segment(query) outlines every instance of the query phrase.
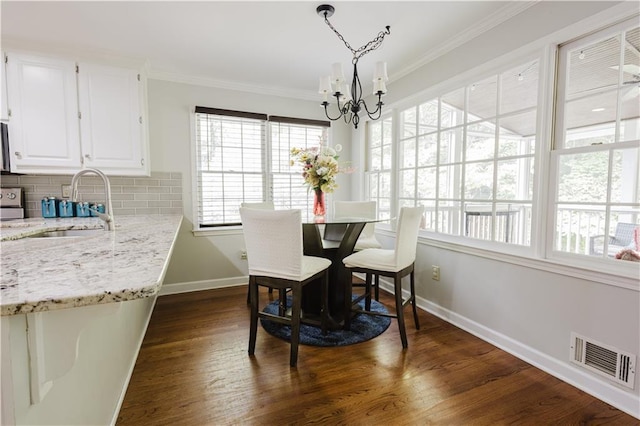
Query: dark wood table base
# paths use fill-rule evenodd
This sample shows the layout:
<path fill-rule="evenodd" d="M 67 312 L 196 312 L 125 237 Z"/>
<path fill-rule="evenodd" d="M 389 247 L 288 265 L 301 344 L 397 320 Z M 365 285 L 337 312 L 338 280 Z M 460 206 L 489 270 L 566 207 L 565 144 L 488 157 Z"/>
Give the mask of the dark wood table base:
<path fill-rule="evenodd" d="M 325 246 L 317 224 L 303 224 L 304 255 L 323 257 L 331 260 L 332 264 L 329 270 L 329 329 L 343 328 L 345 316 L 350 314 L 346 300 L 351 301 L 351 295 L 345 293 L 352 287 L 347 285 L 352 278 L 351 272 L 345 267 L 342 261 L 345 257 L 353 253 L 356 242 L 365 225 L 365 221 L 356 223 L 334 224 L 325 224 L 326 230 L 325 235 L 333 235 L 332 241 L 325 241 Z M 302 299 L 303 323 L 305 315 L 313 323 L 320 315 L 321 287 L 319 283 L 310 283 L 303 288 Z"/>

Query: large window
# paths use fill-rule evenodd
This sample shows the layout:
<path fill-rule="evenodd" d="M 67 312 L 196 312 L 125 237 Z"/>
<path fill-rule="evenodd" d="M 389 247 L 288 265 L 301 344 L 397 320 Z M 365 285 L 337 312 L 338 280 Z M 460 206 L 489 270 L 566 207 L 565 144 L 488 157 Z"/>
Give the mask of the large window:
<path fill-rule="evenodd" d="M 303 210 L 303 216 L 311 217 L 310 197 L 297 168 L 290 165 L 290 151 L 292 147 L 305 148 L 327 140 L 329 122 L 298 119 L 201 107 L 196 107 L 195 120 L 195 146 L 197 210 L 199 227 L 234 225 L 240 224 L 239 207 L 242 202 L 273 201 L 276 208 L 286 209 L 294 208 Z"/>
<path fill-rule="evenodd" d="M 531 241 L 531 226 L 534 159 L 536 144 L 536 115 L 539 72 L 538 61 L 532 60 L 447 92 L 439 96 L 400 111 L 398 130 L 398 207 L 420 204 L 426 207 L 425 229 L 435 232 L 511 244 L 529 245 Z M 374 150 L 377 142 L 370 138 L 370 151 Z"/>
<path fill-rule="evenodd" d="M 401 206 L 424 205 L 426 214 L 423 228 L 448 241 L 457 241 L 461 244 L 541 257 L 605 273 L 610 272 L 626 276 L 637 275 L 637 263 L 617 260 L 631 257 L 629 249 L 637 250 L 640 221 L 640 28 L 636 17 L 557 47 L 557 58 L 550 58 L 548 74 L 540 76 L 542 57 L 516 62 L 476 79 L 458 77 L 456 84 L 445 82 L 417 101 L 387 112 L 388 119 L 367 123 L 368 197 L 390 207 L 391 217 Z M 547 81 L 541 91 L 539 81 Z"/>
<path fill-rule="evenodd" d="M 391 117 L 387 117 L 374 122 L 370 123 L 368 127 L 368 151 L 366 173 L 369 199 L 377 201 L 378 217 L 382 219 L 388 219 L 392 217 L 391 203 L 392 192 L 391 187 L 393 151 L 392 137 L 393 121 Z"/>
<path fill-rule="evenodd" d="M 636 247 L 633 237 L 634 229 L 640 226 L 640 41 L 640 29 L 635 18 L 610 28 L 561 46 L 559 52 L 557 111 L 558 117 L 555 132 L 555 148 L 552 153 L 552 166 L 555 173 L 555 196 L 553 200 L 554 224 L 553 251 L 579 254 L 611 259 L 626 248 Z"/>
<path fill-rule="evenodd" d="M 295 147 L 303 149 L 316 146 L 322 141 L 327 141 L 327 128 L 323 125 L 310 125 L 308 119 L 301 122 L 280 117 L 270 117 L 270 141 L 271 145 L 270 178 L 272 191 L 270 195 L 275 207 L 279 209 L 301 209 L 305 218 L 312 219 L 312 203 L 313 197 L 310 196 L 309 190 L 302 179 L 299 166 L 291 166 L 290 161 L 291 148 Z"/>

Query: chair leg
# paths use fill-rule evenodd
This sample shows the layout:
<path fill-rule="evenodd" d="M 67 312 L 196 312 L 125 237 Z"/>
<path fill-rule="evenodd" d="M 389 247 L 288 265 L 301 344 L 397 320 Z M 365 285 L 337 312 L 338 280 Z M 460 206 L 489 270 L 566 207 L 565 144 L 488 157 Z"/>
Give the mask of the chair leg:
<path fill-rule="evenodd" d="M 374 287 L 375 293 L 375 300 L 378 301 L 379 301 L 379 286 L 380 276 L 376 274 L 375 279 Z"/>
<path fill-rule="evenodd" d="M 402 293 L 401 278 L 399 274 L 396 274 L 394 278 L 394 287 L 396 306 L 396 312 L 398 324 L 399 329 L 403 348 L 407 348 L 408 346 L 406 333 L 404 319 L 403 304 Z"/>
<path fill-rule="evenodd" d="M 413 312 L 415 326 L 418 331 L 420 328 L 417 310 L 416 306 L 415 287 L 415 277 L 413 269 L 410 274 L 410 284 L 411 300 Z"/>
<path fill-rule="evenodd" d="M 286 289 L 279 289 L 279 315 L 283 317 L 286 316 L 287 304 L 286 293 Z"/>
<path fill-rule="evenodd" d="M 250 335 L 248 351 L 249 355 L 253 355 L 255 351 L 257 333 L 258 321 L 258 296 L 259 298 L 258 290 L 258 286 L 256 282 L 254 277 L 249 277 L 249 284 L 250 312 Z"/>
<path fill-rule="evenodd" d="M 301 286 L 297 285 L 292 289 L 293 297 L 291 319 L 291 341 L 290 364 L 291 367 L 296 367 L 297 363 L 298 351 L 300 328 L 301 304 Z"/>
<path fill-rule="evenodd" d="M 371 296 L 372 278 L 372 274 L 370 273 L 366 273 L 365 292 L 366 295 L 365 300 L 365 310 L 370 312 L 371 308 Z M 376 275 L 376 280 L 378 279 L 378 275 Z"/>
<path fill-rule="evenodd" d="M 343 323 L 343 330 L 350 330 L 351 317 L 352 301 L 352 286 L 353 274 L 350 270 L 349 272 L 351 279 L 345 281 L 344 290 L 344 313 L 345 317 Z"/>
<path fill-rule="evenodd" d="M 327 335 L 328 312 L 328 305 L 329 307 L 328 298 L 328 285 L 329 273 L 327 269 L 324 274 L 322 280 L 322 290 L 321 313 L 321 330 L 323 335 Z"/>

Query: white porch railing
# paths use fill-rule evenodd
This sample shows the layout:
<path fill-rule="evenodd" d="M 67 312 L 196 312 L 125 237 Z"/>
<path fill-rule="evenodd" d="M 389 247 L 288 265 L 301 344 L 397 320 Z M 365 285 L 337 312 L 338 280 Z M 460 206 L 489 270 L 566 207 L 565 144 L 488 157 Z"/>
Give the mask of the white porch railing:
<path fill-rule="evenodd" d="M 605 212 L 592 207 L 577 205 L 567 205 L 558 209 L 554 245 L 555 250 L 594 256 L 613 256 L 632 241 L 634 228 L 640 225 L 640 210 L 627 208 L 611 211 L 609 234 L 605 239 Z M 495 213 L 487 208 L 468 206 L 463 213 L 458 206 L 441 208 L 436 213 L 434 209 L 427 209 L 425 219 L 425 227 L 440 232 L 484 240 L 502 242 L 520 245 L 531 245 L 531 205 L 515 205 L 502 209 L 497 209 Z"/>

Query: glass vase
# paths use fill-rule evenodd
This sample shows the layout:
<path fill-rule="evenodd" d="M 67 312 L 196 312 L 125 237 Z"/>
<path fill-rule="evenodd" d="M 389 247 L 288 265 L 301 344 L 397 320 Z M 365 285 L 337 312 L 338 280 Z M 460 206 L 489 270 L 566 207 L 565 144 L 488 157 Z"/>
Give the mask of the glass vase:
<path fill-rule="evenodd" d="M 324 192 L 320 189 L 314 189 L 314 195 L 313 212 L 316 219 L 320 218 L 324 218 L 326 211 L 325 196 Z"/>

